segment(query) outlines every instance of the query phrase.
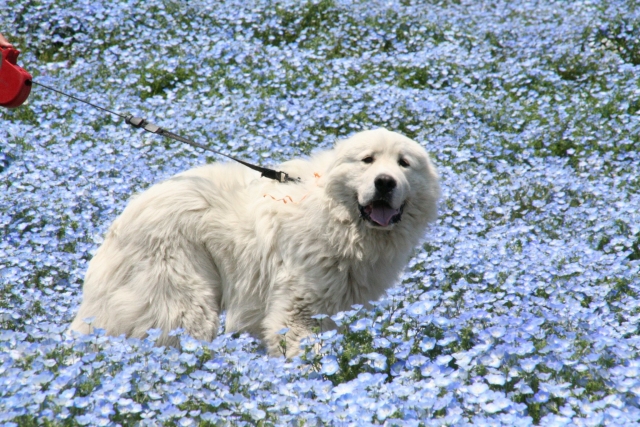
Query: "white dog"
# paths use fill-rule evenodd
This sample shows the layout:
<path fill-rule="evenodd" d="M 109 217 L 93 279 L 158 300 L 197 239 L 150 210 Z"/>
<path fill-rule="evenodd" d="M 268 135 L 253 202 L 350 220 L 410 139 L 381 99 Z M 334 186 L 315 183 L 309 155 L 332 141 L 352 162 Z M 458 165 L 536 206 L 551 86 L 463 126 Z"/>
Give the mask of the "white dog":
<path fill-rule="evenodd" d="M 245 331 L 262 338 L 271 354 L 279 354 L 282 336 L 277 333 L 289 327 L 285 336 L 287 357 L 299 353 L 299 341 L 318 323 L 310 317 L 317 314 L 332 314 L 376 299 L 397 280 L 414 247 L 421 241 L 428 223 L 435 219 L 439 194 L 438 175 L 425 150 L 409 138 L 382 128 L 359 133 L 308 160 L 293 160 L 280 165 L 279 169 L 302 179 L 295 183 L 282 183 L 259 177 L 258 173 L 238 164 L 218 164 L 201 167 L 178 175 L 132 198 L 128 206 L 112 225 L 89 267 L 85 278 L 83 302 L 70 328 L 87 334 L 91 328 L 83 319 L 95 317 L 91 326 L 105 329 L 108 334 L 144 337 L 149 328 L 161 328 L 164 332 L 158 340 L 158 345 L 179 345 L 177 338 L 166 333 L 181 327 L 196 339 L 213 340 L 219 328 L 219 312 L 226 310 L 226 331 Z"/>

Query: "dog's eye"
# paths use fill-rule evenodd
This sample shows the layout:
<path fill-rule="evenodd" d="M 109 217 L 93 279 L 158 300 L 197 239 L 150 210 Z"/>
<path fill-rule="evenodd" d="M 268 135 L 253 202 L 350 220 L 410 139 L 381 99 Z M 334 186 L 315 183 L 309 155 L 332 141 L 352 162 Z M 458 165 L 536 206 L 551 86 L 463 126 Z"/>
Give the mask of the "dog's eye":
<path fill-rule="evenodd" d="M 368 156 L 364 158 L 363 157 L 362 162 L 366 164 L 370 164 L 374 162 L 374 157 L 372 156 Z"/>
<path fill-rule="evenodd" d="M 400 158 L 402 159 L 399 159 L 398 164 L 402 167 L 406 168 L 410 166 L 409 162 L 404 159 Z"/>

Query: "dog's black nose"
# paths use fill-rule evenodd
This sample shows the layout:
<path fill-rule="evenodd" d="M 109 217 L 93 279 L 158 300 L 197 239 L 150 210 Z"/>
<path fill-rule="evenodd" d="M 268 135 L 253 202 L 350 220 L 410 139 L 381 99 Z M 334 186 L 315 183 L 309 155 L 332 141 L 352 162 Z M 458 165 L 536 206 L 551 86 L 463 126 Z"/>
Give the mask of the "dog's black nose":
<path fill-rule="evenodd" d="M 374 183 L 376 188 L 381 194 L 385 194 L 390 192 L 397 186 L 395 179 L 388 175 L 383 175 L 376 176 Z"/>

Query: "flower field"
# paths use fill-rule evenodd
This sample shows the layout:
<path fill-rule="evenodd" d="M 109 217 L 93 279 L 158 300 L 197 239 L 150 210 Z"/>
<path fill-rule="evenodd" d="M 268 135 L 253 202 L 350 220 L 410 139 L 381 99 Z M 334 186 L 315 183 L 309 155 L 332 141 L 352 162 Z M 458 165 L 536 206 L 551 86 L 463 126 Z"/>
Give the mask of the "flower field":
<path fill-rule="evenodd" d="M 64 334 L 79 305 L 84 271 L 108 228 L 132 194 L 185 169 L 218 159 L 197 149 L 128 127 L 121 119 L 34 85 L 28 103 L 14 110 L 0 109 L 0 424 L 10 426 L 140 425 L 453 426 L 627 426 L 640 425 L 640 5 L 634 0 L 569 1 L 535 0 L 217 1 L 5 0 L 0 10 L 0 31 L 22 51 L 19 61 L 38 81 L 124 114 L 131 113 L 228 154 L 266 165 L 327 147 L 359 130 L 381 126 L 403 133 L 424 145 L 440 171 L 443 192 L 438 219 L 408 264 L 400 282 L 370 308 L 358 307 L 334 317 L 341 331 L 316 331 L 299 359 L 269 358 L 258 342 L 249 336 L 223 333 L 212 342 L 199 342 L 180 332 L 182 349 L 155 347 L 156 330 L 143 340 L 107 337 L 98 329 L 93 335 L 72 337 Z"/>

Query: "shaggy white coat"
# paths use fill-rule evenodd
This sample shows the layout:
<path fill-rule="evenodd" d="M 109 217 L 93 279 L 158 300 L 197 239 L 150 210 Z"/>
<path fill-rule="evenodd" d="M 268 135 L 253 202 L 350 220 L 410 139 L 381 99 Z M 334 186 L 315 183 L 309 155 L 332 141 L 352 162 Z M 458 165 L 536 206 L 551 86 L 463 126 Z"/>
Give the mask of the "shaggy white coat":
<path fill-rule="evenodd" d="M 82 304 L 70 329 L 86 333 L 93 327 L 104 328 L 108 334 L 144 337 L 149 328 L 161 328 L 164 332 L 158 340 L 158 345 L 179 345 L 177 338 L 166 334 L 179 327 L 197 339 L 212 340 L 218 331 L 220 311 L 226 310 L 226 331 L 247 331 L 262 339 L 271 354 L 279 354 L 281 337 L 277 332 L 286 327 L 287 357 L 299 353 L 299 342 L 317 322 L 310 317 L 316 314 L 332 314 L 376 299 L 397 280 L 414 247 L 422 240 L 427 224 L 435 219 L 439 194 L 438 175 L 423 147 L 406 137 L 383 129 L 362 132 L 307 160 L 292 160 L 276 167 L 302 179 L 300 183 L 282 183 L 259 177 L 258 173 L 238 164 L 214 164 L 184 172 L 133 197 L 124 211 L 112 224 L 103 243 L 90 263 L 84 282 Z M 382 175 L 392 178 L 397 184 L 387 198 L 391 209 L 404 209 L 399 222 L 381 226 L 363 217 L 361 206 L 367 206 L 376 196 L 375 180 Z M 91 327 L 83 320 L 94 316 Z"/>

